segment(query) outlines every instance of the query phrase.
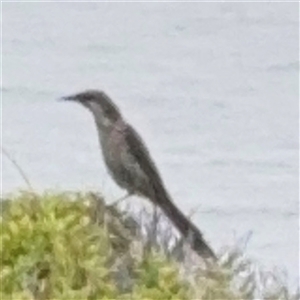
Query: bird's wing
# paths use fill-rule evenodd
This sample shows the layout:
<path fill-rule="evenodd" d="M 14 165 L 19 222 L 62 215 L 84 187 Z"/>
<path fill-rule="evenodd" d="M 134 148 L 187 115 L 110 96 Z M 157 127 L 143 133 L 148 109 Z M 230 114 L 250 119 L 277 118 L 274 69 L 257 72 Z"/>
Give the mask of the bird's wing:
<path fill-rule="evenodd" d="M 154 162 L 151 157 L 149 152 L 142 139 L 135 129 L 129 125 L 127 125 L 125 137 L 126 137 L 126 141 L 130 149 L 130 153 L 134 156 L 140 168 L 147 177 L 151 184 L 154 188 L 157 193 L 160 189 L 160 188 L 164 186 L 160 175 L 156 167 Z"/>

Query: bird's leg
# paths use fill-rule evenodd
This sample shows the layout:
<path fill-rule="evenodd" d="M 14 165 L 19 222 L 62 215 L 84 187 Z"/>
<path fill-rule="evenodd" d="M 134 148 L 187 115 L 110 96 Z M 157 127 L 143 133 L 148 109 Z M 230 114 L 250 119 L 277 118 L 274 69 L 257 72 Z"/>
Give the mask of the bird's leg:
<path fill-rule="evenodd" d="M 128 194 L 124 194 L 126 195 L 116 200 L 111 204 L 110 203 L 109 207 L 114 207 L 116 206 L 128 198 L 133 194 L 131 193 L 126 193 Z"/>
<path fill-rule="evenodd" d="M 159 218 L 160 216 L 158 211 L 158 207 L 156 203 L 154 203 L 153 208 L 152 224 L 150 228 L 150 239 L 155 246 L 156 248 L 158 245 L 158 236 L 157 238 L 158 228 Z"/>
<path fill-rule="evenodd" d="M 158 245 L 157 235 L 158 229 L 159 215 L 158 208 L 157 204 L 154 204 L 154 213 L 153 217 L 154 225 L 154 229 L 153 227 L 154 231 L 153 233 L 155 240 L 155 244 Z"/>

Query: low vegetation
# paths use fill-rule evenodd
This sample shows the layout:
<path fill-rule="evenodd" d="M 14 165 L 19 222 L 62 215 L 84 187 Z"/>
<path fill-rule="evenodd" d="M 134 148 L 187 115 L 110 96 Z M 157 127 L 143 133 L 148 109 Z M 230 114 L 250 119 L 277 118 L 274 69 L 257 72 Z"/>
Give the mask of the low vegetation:
<path fill-rule="evenodd" d="M 257 270 L 250 261 L 246 260 L 239 250 L 219 252 L 220 260 L 218 266 L 203 261 L 195 255 L 183 241 L 176 239 L 163 218 L 159 218 L 159 225 L 147 216 L 142 223 L 142 215 L 135 216 L 130 210 L 122 210 L 106 205 L 102 197 L 94 194 L 66 193 L 57 194 L 49 193 L 39 194 L 22 192 L 2 200 L 1 225 L 1 278 L 0 293 L 1 299 L 25 300 L 30 299 L 72 300 L 129 299 L 133 300 L 168 299 L 180 300 L 189 299 L 299 299 L 299 295 L 290 292 L 276 274 L 265 274 Z"/>

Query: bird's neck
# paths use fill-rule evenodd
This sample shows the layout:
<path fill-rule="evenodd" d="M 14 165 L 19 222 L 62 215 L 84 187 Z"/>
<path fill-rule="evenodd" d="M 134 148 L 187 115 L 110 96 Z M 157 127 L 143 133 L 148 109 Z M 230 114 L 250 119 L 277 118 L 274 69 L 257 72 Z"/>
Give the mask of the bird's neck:
<path fill-rule="evenodd" d="M 104 139 L 108 138 L 113 134 L 116 132 L 122 132 L 125 130 L 126 126 L 126 124 L 124 120 L 120 117 L 112 122 L 109 120 L 99 119 L 95 118 L 96 125 L 98 130 L 99 134 L 101 140 Z"/>

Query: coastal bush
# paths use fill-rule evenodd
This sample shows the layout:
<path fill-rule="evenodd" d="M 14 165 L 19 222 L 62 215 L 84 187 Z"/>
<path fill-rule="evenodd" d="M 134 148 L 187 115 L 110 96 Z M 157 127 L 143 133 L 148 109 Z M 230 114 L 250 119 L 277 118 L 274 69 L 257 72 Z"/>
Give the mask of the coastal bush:
<path fill-rule="evenodd" d="M 167 299 L 173 300 L 198 299 L 279 299 L 299 299 L 299 295 L 290 293 L 285 285 L 273 274 L 264 280 L 258 278 L 250 261 L 246 260 L 239 251 L 231 251 L 221 254 L 218 266 L 204 262 L 199 258 L 181 241 L 172 245 L 160 231 L 160 242 L 150 236 L 133 213 L 108 206 L 100 195 L 89 193 L 44 193 L 39 195 L 27 192 L 22 192 L 1 200 L 1 242 L 0 299 L 27 300 L 32 299 L 71 300 L 130 299 L 134 300 Z M 174 253 L 179 246 L 181 255 Z"/>

